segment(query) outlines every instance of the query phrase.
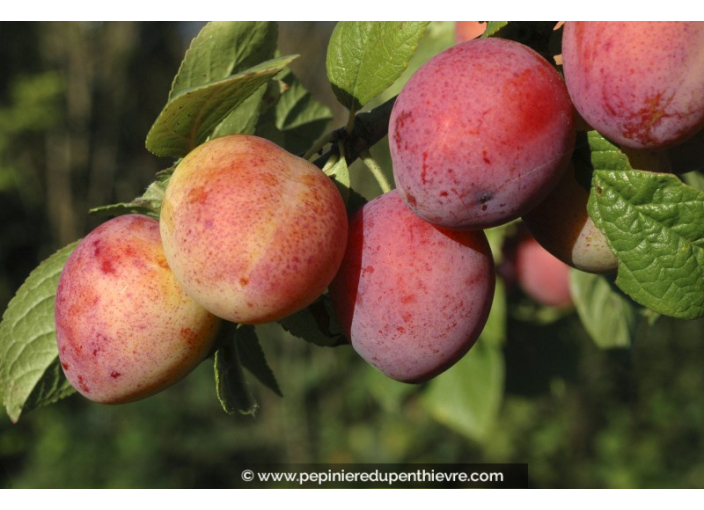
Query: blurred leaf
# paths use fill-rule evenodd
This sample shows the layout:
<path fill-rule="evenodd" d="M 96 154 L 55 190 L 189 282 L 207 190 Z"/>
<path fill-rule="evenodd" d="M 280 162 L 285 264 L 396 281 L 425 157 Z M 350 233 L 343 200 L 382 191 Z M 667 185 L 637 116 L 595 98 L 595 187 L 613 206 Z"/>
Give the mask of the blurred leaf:
<path fill-rule="evenodd" d="M 502 399 L 504 383 L 504 366 L 502 351 L 491 344 L 479 340 L 462 359 L 447 371 L 431 381 L 421 399 L 423 405 L 433 418 L 454 430 L 474 440 L 480 440 L 486 436 L 496 419 Z"/>
<path fill-rule="evenodd" d="M 9 304 L 0 326 L 0 386 L 6 411 L 13 422 L 17 422 L 21 414 L 41 405 L 47 404 L 73 393 L 57 363 L 58 351 L 56 340 L 54 310 L 55 296 L 61 272 L 67 259 L 77 244 L 73 243 L 60 250 L 40 264 L 29 276 Z"/>
<path fill-rule="evenodd" d="M 403 383 L 394 380 L 367 364 L 364 374 L 364 383 L 367 390 L 375 399 L 379 403 L 386 413 L 398 413 L 402 412 L 404 400 L 411 394 L 418 391 L 417 385 Z"/>
<path fill-rule="evenodd" d="M 507 21 L 488 21 L 486 29 L 481 37 L 486 38 L 494 35 L 500 30 L 508 25 L 510 23 Z"/>
<path fill-rule="evenodd" d="M 160 216 L 160 210 L 170 173 L 162 178 L 152 183 L 141 197 L 136 198 L 132 202 L 115 204 L 97 207 L 89 210 L 90 214 L 100 214 L 112 216 L 116 216 L 135 213 L 149 216 L 158 220 Z"/>
<path fill-rule="evenodd" d="M 240 325 L 236 334 L 237 349 L 241 364 L 263 384 L 279 396 L 283 396 L 275 377 L 267 362 L 263 351 L 260 344 L 255 330 L 253 326 Z"/>
<path fill-rule="evenodd" d="M 286 56 L 270 60 L 233 76 L 184 91 L 170 100 L 159 115 L 147 136 L 146 148 L 158 156 L 182 157 L 206 140 L 233 109 L 241 104 L 293 60 L 296 56 Z"/>
<path fill-rule="evenodd" d="M 605 276 L 588 273 L 572 269 L 570 273 L 570 285 L 577 312 L 584 327 L 599 348 L 609 348 L 630 347 L 633 341 L 636 325 L 636 315 L 633 303 L 614 289 Z"/>
<path fill-rule="evenodd" d="M 704 316 L 704 211 L 704 193 L 686 185 L 673 175 L 628 169 L 628 160 L 615 147 L 598 135 L 589 132 L 589 141 L 592 151 L 592 162 L 595 169 L 588 207 L 589 214 L 606 237 L 609 245 L 619 260 L 617 285 L 637 302 L 659 313 L 679 318 L 692 319 Z"/>
<path fill-rule="evenodd" d="M 498 347 L 502 346 L 506 342 L 507 334 L 507 316 L 506 299 L 504 286 L 501 280 L 497 278 L 496 285 L 489 317 L 480 337 L 481 341 L 486 342 Z"/>
<path fill-rule="evenodd" d="M 225 78 L 233 74 L 247 69 L 272 58 L 276 49 L 278 30 L 276 22 L 270 21 L 229 21 L 227 22 L 209 22 L 193 40 L 185 55 L 171 88 L 169 100 L 190 89 Z"/>
<path fill-rule="evenodd" d="M 237 343 L 239 339 L 240 332 L 236 325 L 229 323 L 223 323 L 223 327 L 229 329 L 228 334 L 234 329 L 234 335 L 229 340 L 222 343 L 215 353 L 214 362 L 216 393 L 224 411 L 229 414 L 239 413 L 245 415 L 254 415 L 259 407 L 244 377 L 241 362 L 239 358 Z"/>
<path fill-rule="evenodd" d="M 9 107 L 0 107 L 0 137 L 13 137 L 25 132 L 46 130 L 55 125 L 61 117 L 61 101 L 64 94 L 64 84 L 61 74 L 55 71 L 50 71 L 27 76 L 13 76 L 10 85 L 11 98 Z"/>
<path fill-rule="evenodd" d="M 358 111 L 371 100 L 380 94 L 401 75 L 407 66 L 427 28 L 429 22 L 343 22 L 337 24 L 329 42 L 326 61 L 327 74 L 338 101 L 350 111 Z"/>

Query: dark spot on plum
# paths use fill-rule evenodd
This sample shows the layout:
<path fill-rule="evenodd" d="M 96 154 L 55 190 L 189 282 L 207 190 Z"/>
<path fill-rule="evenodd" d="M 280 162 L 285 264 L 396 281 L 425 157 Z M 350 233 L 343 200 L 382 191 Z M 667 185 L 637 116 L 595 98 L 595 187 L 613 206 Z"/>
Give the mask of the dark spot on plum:
<path fill-rule="evenodd" d="M 110 377 L 114 379 L 120 378 L 122 374 L 116 371 L 112 371 L 110 374 Z"/>
<path fill-rule="evenodd" d="M 103 260 L 101 266 L 102 273 L 103 272 L 109 274 L 113 274 L 115 273 L 115 269 L 112 263 L 108 260 Z"/>
<path fill-rule="evenodd" d="M 240 285 L 243 287 L 244 287 L 249 284 L 249 279 L 245 277 L 241 277 L 239 281 Z"/>
<path fill-rule="evenodd" d="M 79 375 L 78 378 L 78 384 L 81 391 L 85 393 L 90 393 L 90 389 L 87 385 L 83 377 Z"/>
<path fill-rule="evenodd" d="M 493 198 L 493 194 L 490 192 L 485 192 L 487 193 L 483 193 L 480 197 L 479 200 L 481 204 L 484 204 Z"/>

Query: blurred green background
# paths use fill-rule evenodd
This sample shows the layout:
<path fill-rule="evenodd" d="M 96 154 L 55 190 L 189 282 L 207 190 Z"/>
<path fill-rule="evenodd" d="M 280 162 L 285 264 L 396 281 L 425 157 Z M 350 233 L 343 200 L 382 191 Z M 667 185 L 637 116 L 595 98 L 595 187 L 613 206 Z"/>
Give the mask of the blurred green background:
<path fill-rule="evenodd" d="M 227 416 L 220 408 L 214 392 L 212 364 L 205 361 L 191 376 L 163 393 L 137 403 L 113 407 L 94 404 L 77 395 L 23 416 L 16 425 L 0 414 L 0 487 L 229 487 L 251 463 L 527 462 L 533 487 L 704 487 L 704 322 L 661 319 L 652 327 L 641 321 L 631 349 L 599 350 L 586 334 L 575 313 L 562 313 L 545 322 L 539 314 L 524 314 L 525 296 L 512 290 L 503 324 L 498 373 L 503 399 L 480 427 L 464 427 L 427 404 L 428 385 L 408 386 L 382 378 L 347 347 L 319 349 L 289 335 L 275 325 L 259 328 L 261 342 L 285 396 L 280 398 L 251 379 L 252 388 L 261 406 L 257 416 Z M 0 35 L 0 311 L 35 266 L 53 252 L 80 237 L 106 218 L 87 215 L 89 207 L 129 200 L 142 193 L 157 171 L 171 164 L 148 153 L 144 147 L 146 133 L 167 99 L 170 84 L 191 38 L 198 32 L 201 23 L 1 23 Z M 279 45 L 283 53 L 302 54 L 292 68 L 313 95 L 335 111 L 335 128 L 345 122 L 325 79 L 325 45 L 333 23 L 281 23 Z M 452 44 L 452 34 L 447 25 L 438 25 L 435 44 Z M 483 399 L 482 374 L 477 375 L 472 399 Z M 368 197 L 379 193 L 374 184 L 356 183 Z"/>

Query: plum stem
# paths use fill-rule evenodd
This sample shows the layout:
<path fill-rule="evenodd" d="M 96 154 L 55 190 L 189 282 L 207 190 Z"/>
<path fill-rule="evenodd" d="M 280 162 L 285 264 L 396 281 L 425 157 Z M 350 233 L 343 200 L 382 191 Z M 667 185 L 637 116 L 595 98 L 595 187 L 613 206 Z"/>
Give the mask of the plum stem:
<path fill-rule="evenodd" d="M 303 159 L 309 160 L 318 153 L 327 145 L 334 142 L 338 136 L 336 131 L 332 131 L 327 133 L 320 137 L 304 155 Z"/>
<path fill-rule="evenodd" d="M 383 171 L 376 161 L 372 156 L 369 150 L 364 150 L 366 151 L 361 152 L 360 156 L 364 163 L 371 172 L 377 181 L 383 193 L 388 193 L 391 189 L 390 185 L 383 172 Z"/>
<path fill-rule="evenodd" d="M 354 111 L 350 111 L 349 114 L 348 121 L 346 126 L 346 130 L 348 134 L 351 134 L 353 131 L 356 117 Z"/>

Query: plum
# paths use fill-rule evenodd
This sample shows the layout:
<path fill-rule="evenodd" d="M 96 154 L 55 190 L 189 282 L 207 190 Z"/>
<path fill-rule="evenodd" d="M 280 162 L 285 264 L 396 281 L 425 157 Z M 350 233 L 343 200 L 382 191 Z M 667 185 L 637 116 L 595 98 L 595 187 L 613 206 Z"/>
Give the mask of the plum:
<path fill-rule="evenodd" d="M 93 401 L 112 404 L 134 401 L 156 393 L 184 377 L 208 355 L 221 322 L 188 297 L 177 282 L 165 259 L 156 220 L 140 215 L 125 215 L 113 219 L 96 228 L 81 241 L 70 256 L 61 274 L 56 296 L 55 313 L 57 341 L 61 365 L 67 378 L 77 391 Z"/>
<path fill-rule="evenodd" d="M 569 168 L 556 187 L 542 202 L 522 217 L 524 221 L 535 238 L 545 249 L 563 262 L 582 271 L 593 273 L 612 273 L 617 270 L 618 261 L 608 244 L 606 238 L 588 215 L 587 208 L 592 177 L 591 156 L 586 138 L 575 151 Z M 658 172 L 669 172 L 671 168 L 670 159 L 664 151 L 624 148 L 623 152 L 629 160 L 629 164 L 635 169 Z"/>
<path fill-rule="evenodd" d="M 546 60 L 524 45 L 504 39 L 476 39 L 458 44 L 434 57 L 416 72 L 406 84 L 395 102 L 389 122 L 389 139 L 395 180 L 404 203 L 423 219 L 441 227 L 457 229 L 480 229 L 505 223 L 521 216 L 546 196 L 566 170 L 575 140 L 574 111 L 562 78 Z"/>
<path fill-rule="evenodd" d="M 486 29 L 486 22 L 474 21 L 455 21 L 455 42 L 458 43 L 474 39 L 482 35 Z"/>
<path fill-rule="evenodd" d="M 214 139 L 199 146 L 183 159 L 170 179 L 162 204 L 161 217 L 161 232 L 167 260 L 178 280 L 191 297 L 217 316 L 236 323 L 256 324 L 278 320 L 307 306 L 323 293 L 339 268 L 344 253 L 348 222 L 344 202 L 333 182 L 319 169 L 309 162 L 293 155 L 271 142 L 255 136 L 233 135 Z"/>
<path fill-rule="evenodd" d="M 563 52 L 563 68 L 568 91 L 577 110 L 590 125 L 606 137 L 624 146 L 638 149 L 649 148 L 663 148 L 683 142 L 704 126 L 704 22 L 567 22 L 564 27 L 562 48 Z"/>
<path fill-rule="evenodd" d="M 587 204 L 589 197 L 588 186 L 584 187 L 579 181 L 576 170 L 579 165 L 572 164 L 557 186 L 546 199 L 522 217 L 537 241 L 548 251 L 563 262 L 583 271 L 594 273 L 611 273 L 617 269 L 618 261 L 608 245 L 605 237 L 588 215 Z M 581 174 L 589 177 L 590 173 L 584 168 L 580 168 Z"/>
<path fill-rule="evenodd" d="M 514 262 L 517 282 L 525 294 L 541 305 L 562 308 L 570 307 L 573 303 L 570 290 L 569 279 L 570 267 L 555 257 L 538 243 L 536 239 L 529 234 L 525 233 L 520 238 L 517 245 Z"/>
<path fill-rule="evenodd" d="M 388 376 L 399 381 L 414 383 L 426 381 L 450 367 L 470 349 L 483 329 L 491 307 L 495 282 L 493 259 L 486 237 L 482 231 L 454 231 L 433 226 L 412 213 L 404 206 L 397 191 L 393 190 L 369 202 L 351 218 L 348 245 L 341 269 L 330 286 L 330 295 L 336 315 L 354 350 L 369 363 Z"/>

